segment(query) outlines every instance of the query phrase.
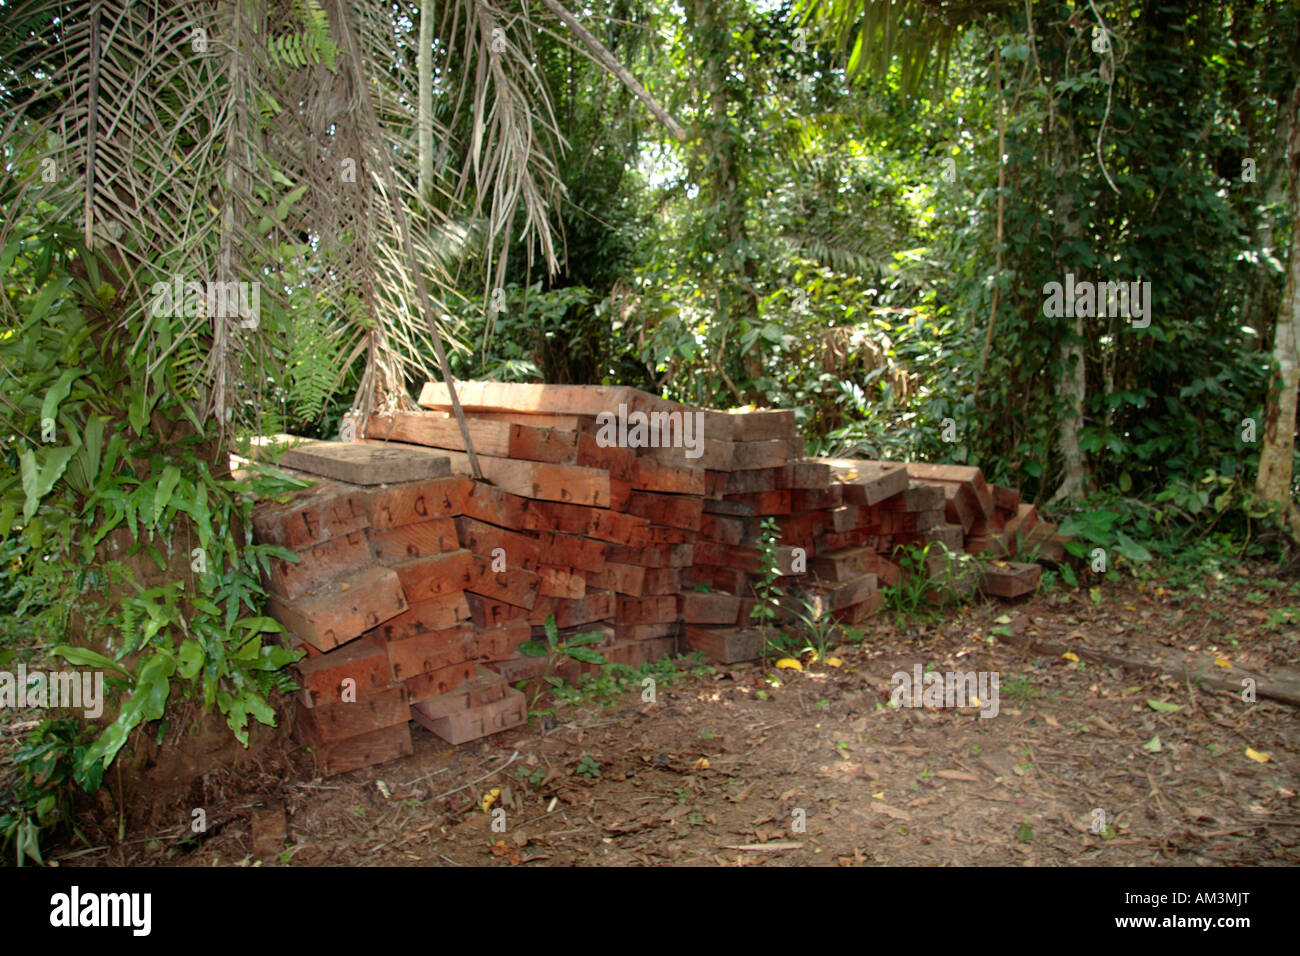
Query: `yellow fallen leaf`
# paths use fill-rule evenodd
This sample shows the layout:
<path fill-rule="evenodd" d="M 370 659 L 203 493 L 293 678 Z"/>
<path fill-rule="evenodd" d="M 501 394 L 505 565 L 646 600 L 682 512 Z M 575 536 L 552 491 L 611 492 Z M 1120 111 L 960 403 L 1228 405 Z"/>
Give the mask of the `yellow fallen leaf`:
<path fill-rule="evenodd" d="M 1228 659 L 1221 657 L 1216 657 L 1214 662 L 1216 666 L 1227 668 L 1232 666 L 1230 661 Z"/>
<path fill-rule="evenodd" d="M 840 658 L 831 657 L 826 659 L 825 663 L 829 666 L 837 668 L 842 667 L 844 662 Z"/>
<path fill-rule="evenodd" d="M 879 799 L 884 800 L 884 792 L 882 791 L 872 795 L 874 799 Z"/>
<path fill-rule="evenodd" d="M 1244 754 L 1251 760 L 1262 763 L 1271 761 L 1271 755 L 1257 751 L 1247 746 Z"/>
<path fill-rule="evenodd" d="M 1067 652 L 1062 655 L 1063 659 L 1075 662 L 1077 662 L 1081 659 L 1077 655 L 1072 652 Z"/>
<path fill-rule="evenodd" d="M 709 769 L 709 762 L 707 758 L 701 757 L 695 763 L 693 769 L 697 771 L 705 770 Z"/>
<path fill-rule="evenodd" d="M 791 658 L 784 658 L 777 661 L 775 666 L 779 669 L 790 669 L 802 671 L 802 664 L 797 659 Z"/>
<path fill-rule="evenodd" d="M 499 796 L 501 792 L 501 788 L 493 788 L 484 795 L 482 802 L 482 807 L 484 813 L 488 812 Z"/>

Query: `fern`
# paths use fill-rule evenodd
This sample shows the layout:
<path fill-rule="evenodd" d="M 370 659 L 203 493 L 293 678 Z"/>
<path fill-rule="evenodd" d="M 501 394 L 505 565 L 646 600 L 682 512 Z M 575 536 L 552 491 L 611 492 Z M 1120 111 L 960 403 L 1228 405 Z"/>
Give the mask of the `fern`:
<path fill-rule="evenodd" d="M 304 29 L 296 33 L 285 33 L 270 39 L 268 43 L 268 54 L 273 65 L 301 68 L 311 64 L 323 64 L 332 72 L 336 72 L 335 58 L 339 51 L 331 36 L 328 18 L 318 0 L 299 0 L 294 5 Z"/>

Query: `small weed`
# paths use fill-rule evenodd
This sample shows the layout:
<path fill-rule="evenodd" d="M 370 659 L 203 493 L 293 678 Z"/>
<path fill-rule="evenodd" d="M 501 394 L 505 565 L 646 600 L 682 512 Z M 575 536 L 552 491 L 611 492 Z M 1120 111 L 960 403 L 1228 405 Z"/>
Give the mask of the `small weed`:
<path fill-rule="evenodd" d="M 595 779 L 601 776 L 600 764 L 588 754 L 584 754 L 579 760 L 575 768 L 575 773 L 587 779 Z"/>

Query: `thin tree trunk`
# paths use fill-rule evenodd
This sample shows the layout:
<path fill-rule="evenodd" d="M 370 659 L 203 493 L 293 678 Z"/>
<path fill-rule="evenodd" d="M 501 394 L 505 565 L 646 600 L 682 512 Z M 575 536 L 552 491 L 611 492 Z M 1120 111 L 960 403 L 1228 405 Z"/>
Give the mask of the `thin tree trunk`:
<path fill-rule="evenodd" d="M 1256 489 L 1260 497 L 1281 507 L 1293 533 L 1300 533 L 1300 512 L 1291 495 L 1296 424 L 1297 390 L 1300 386 L 1300 116 L 1300 84 L 1298 84 L 1287 106 L 1286 119 L 1289 129 L 1286 158 L 1288 182 L 1287 209 L 1291 224 L 1288 254 L 1288 272 L 1286 286 L 1276 317 L 1273 354 L 1274 370 L 1266 402 L 1263 438 Z"/>
<path fill-rule="evenodd" d="M 420 37 L 417 60 L 419 99 L 417 117 L 418 141 L 418 191 L 421 204 L 428 203 L 432 195 L 433 163 L 432 82 L 432 50 L 434 27 L 434 0 L 421 0 L 419 33 Z"/>
<path fill-rule="evenodd" d="M 1083 343 L 1083 319 L 1076 313 L 1067 334 L 1063 336 L 1058 350 L 1062 371 L 1056 385 L 1056 394 L 1066 407 L 1062 415 L 1057 436 L 1057 447 L 1063 463 L 1063 480 L 1052 496 L 1051 501 L 1080 498 L 1088 489 L 1089 469 L 1086 457 L 1080 446 L 1079 436 L 1083 426 L 1083 414 L 1086 395 L 1086 369 Z M 1082 236 L 1082 222 L 1072 195 L 1062 190 L 1057 197 L 1055 213 L 1065 244 Z M 1070 118 L 1060 118 L 1063 132 L 1057 146 L 1057 155 L 1077 167 L 1079 152 Z"/>

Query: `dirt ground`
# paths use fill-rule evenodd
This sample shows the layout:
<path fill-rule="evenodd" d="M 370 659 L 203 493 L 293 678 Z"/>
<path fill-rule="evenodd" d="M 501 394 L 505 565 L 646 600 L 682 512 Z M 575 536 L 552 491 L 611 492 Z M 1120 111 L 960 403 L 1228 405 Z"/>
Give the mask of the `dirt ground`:
<path fill-rule="evenodd" d="M 1078 646 L 1122 647 L 1128 656 L 1208 653 L 1220 661 L 1269 672 L 1295 666 L 1300 635 L 1300 583 L 1268 580 L 1261 569 L 1240 568 L 1175 591 L 1128 583 L 952 609 L 937 623 L 898 622 L 886 611 L 865 626 L 863 644 L 837 648 L 840 668 L 813 661 L 802 671 L 755 665 L 706 669 L 684 661 L 678 680 L 658 683 L 652 704 L 636 693 L 566 707 L 525 727 L 455 749 L 414 725 L 415 755 L 393 763 L 328 779 L 314 778 L 310 755 L 299 752 L 280 770 L 211 774 L 200 787 L 209 830 L 200 841 L 190 831 L 191 805 L 174 806 L 176 826 L 127 832 L 126 843 L 64 857 L 64 864 L 553 866 L 558 865 L 1293 865 L 1300 862 L 1300 727 L 1294 707 L 1266 699 L 1246 704 L 1240 692 L 1212 691 L 1181 676 L 1150 675 L 1061 656 L 1037 656 L 990 636 L 1000 628 Z M 984 719 L 976 709 L 890 707 L 891 675 L 916 666 L 999 673 L 998 715 Z M 481 801 L 496 787 L 493 811 L 484 813 Z"/>

